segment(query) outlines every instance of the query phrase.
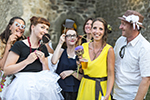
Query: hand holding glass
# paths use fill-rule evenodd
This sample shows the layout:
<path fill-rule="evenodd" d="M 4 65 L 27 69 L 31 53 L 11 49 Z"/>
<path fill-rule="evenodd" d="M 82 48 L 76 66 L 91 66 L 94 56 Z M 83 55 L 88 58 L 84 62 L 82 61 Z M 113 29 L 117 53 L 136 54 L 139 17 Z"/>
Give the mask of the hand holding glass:
<path fill-rule="evenodd" d="M 81 59 L 80 62 L 81 60 L 82 69 L 87 69 L 88 64 L 88 60 L 86 59 Z"/>

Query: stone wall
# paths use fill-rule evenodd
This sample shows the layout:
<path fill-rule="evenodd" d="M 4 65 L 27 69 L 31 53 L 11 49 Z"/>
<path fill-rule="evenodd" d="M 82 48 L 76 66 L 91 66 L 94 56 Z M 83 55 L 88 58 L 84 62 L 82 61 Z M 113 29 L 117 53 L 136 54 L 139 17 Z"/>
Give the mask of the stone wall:
<path fill-rule="evenodd" d="M 47 18 L 51 24 L 50 31 L 50 32 L 54 49 L 58 41 L 62 31 L 62 26 L 64 23 L 66 18 L 68 18 L 72 19 L 76 22 L 77 26 L 77 30 L 79 34 L 83 34 L 83 32 L 82 27 L 85 19 L 89 17 L 95 17 L 95 3 L 97 3 L 93 0 L 24 0 L 24 1 L 22 0 L 23 8 L 23 10 L 24 12 L 22 17 L 27 21 L 27 29 L 28 29 L 30 23 L 29 22 L 30 17 L 34 15 L 37 16 L 41 16 Z M 27 30 L 26 33 L 28 35 L 29 32 Z"/>
<path fill-rule="evenodd" d="M 18 1 L 20 0 L 0 0 L 0 23 L 1 27 L 0 28 L 0 32 L 1 32 L 5 29 L 7 24 L 8 24 L 8 22 L 12 16 L 22 16 L 23 14 L 23 7 L 21 2 Z"/>
<path fill-rule="evenodd" d="M 148 0 L 0 0 L 0 14 L 1 12 L 0 21 L 1 26 L 0 29 L 0 33 L 3 31 L 8 23 L 9 19 L 14 16 L 21 16 L 26 22 L 26 26 L 25 35 L 28 36 L 29 34 L 29 27 L 30 23 L 29 19 L 33 16 L 40 16 L 45 18 L 48 19 L 51 24 L 50 30 L 49 33 L 51 36 L 54 49 L 59 39 L 59 37 L 62 31 L 62 25 L 63 25 L 66 18 L 70 18 L 74 20 L 76 22 L 77 26 L 77 30 L 79 34 L 83 34 L 83 26 L 85 19 L 89 18 L 90 17 L 102 17 L 106 19 L 109 24 L 113 27 L 113 31 L 112 33 L 108 35 L 108 43 L 109 43 L 113 46 L 116 40 L 121 34 L 121 30 L 119 30 L 120 21 L 118 17 L 123 15 L 124 14 L 126 10 L 130 9 L 135 10 L 139 12 L 145 17 L 143 25 L 147 28 L 142 30 L 142 34 L 150 41 L 149 35 L 150 29 L 150 24 L 149 26 L 150 18 L 150 1 Z"/>
<path fill-rule="evenodd" d="M 59 37 L 62 31 L 62 26 L 64 23 L 66 18 L 70 18 L 74 20 L 76 22 L 77 26 L 77 30 L 79 34 L 83 34 L 82 26 L 86 18 L 91 17 L 95 17 L 95 0 L 0 0 L 0 14 L 1 12 L 0 21 L 1 26 L 0 28 L 0 32 L 2 32 L 5 28 L 8 23 L 9 20 L 14 16 L 19 16 L 26 20 L 26 24 L 25 35 L 28 36 L 29 36 L 29 32 L 30 18 L 33 16 L 40 16 L 45 18 L 48 19 L 51 24 L 49 34 L 51 34 L 53 46 L 55 47 L 59 39 Z"/>
<path fill-rule="evenodd" d="M 142 29 L 141 32 L 148 41 L 150 41 L 150 1 L 148 0 L 98 0 L 98 2 L 96 4 L 96 17 L 102 17 L 106 19 L 109 24 L 113 27 L 113 31 L 112 33 L 108 35 L 108 43 L 110 43 L 113 47 L 114 45 L 116 40 L 120 35 L 121 37 L 121 30 L 119 28 L 120 22 L 121 21 L 117 18 L 123 15 L 127 10 L 135 10 L 142 14 L 145 18 L 144 19 L 143 25 L 145 26 L 145 29 Z"/>

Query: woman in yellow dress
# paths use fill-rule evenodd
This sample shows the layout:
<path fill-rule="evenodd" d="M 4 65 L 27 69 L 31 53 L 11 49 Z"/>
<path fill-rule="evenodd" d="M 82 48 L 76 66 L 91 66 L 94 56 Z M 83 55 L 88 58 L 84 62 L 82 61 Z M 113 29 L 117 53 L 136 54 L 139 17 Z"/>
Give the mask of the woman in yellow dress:
<path fill-rule="evenodd" d="M 102 18 L 96 18 L 98 19 L 94 19 L 92 23 L 91 32 L 94 39 L 94 41 L 89 43 L 84 43 L 83 45 L 84 51 L 83 58 L 88 60 L 88 65 L 86 69 L 83 69 L 84 73 L 84 76 L 81 81 L 78 94 L 77 100 L 111 100 L 110 94 L 113 86 L 114 80 L 114 66 L 115 60 L 114 51 L 112 47 L 108 44 L 106 43 L 107 35 L 109 31 L 107 27 L 107 22 Z"/>

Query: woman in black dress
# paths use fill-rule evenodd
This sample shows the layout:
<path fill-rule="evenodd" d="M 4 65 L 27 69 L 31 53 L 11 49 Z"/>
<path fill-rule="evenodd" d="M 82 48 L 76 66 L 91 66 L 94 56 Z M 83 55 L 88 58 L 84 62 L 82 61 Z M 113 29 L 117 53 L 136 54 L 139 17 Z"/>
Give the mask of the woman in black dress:
<path fill-rule="evenodd" d="M 56 73 L 60 75 L 61 77 L 58 82 L 60 86 L 62 89 L 62 95 L 64 96 L 65 100 L 76 100 L 78 90 L 81 78 L 82 78 L 82 76 L 80 73 L 78 77 L 77 78 L 77 73 L 75 71 L 77 68 L 76 59 L 77 61 L 77 56 L 75 54 L 75 48 L 77 40 L 77 32 L 72 28 L 70 29 L 66 29 L 65 34 L 62 34 L 61 36 L 58 44 L 51 59 L 53 64 L 56 64 L 59 59 L 59 61 L 58 66 L 56 70 Z M 68 48 L 64 49 L 61 48 L 64 42 L 66 42 L 67 47 Z"/>

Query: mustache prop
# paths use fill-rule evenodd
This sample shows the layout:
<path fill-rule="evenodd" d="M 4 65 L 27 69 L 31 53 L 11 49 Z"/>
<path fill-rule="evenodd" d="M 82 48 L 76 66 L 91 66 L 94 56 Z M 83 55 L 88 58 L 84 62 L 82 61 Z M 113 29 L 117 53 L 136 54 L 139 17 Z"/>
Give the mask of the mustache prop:
<path fill-rule="evenodd" d="M 51 38 L 49 34 L 44 34 L 42 38 L 42 40 L 40 40 L 40 45 L 38 49 L 38 50 L 42 50 L 44 45 L 49 42 Z"/>

